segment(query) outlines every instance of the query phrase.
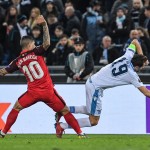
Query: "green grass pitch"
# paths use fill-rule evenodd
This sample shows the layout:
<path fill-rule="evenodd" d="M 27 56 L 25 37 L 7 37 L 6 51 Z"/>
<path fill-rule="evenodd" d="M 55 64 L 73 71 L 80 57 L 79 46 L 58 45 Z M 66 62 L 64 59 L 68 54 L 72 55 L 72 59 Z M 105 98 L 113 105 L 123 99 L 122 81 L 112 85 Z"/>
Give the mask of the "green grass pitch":
<path fill-rule="evenodd" d="M 47 135 L 35 134 L 16 134 L 18 135 L 12 134 L 14 135 L 7 135 L 4 139 L 0 139 L 0 150 L 150 150 L 150 135 L 97 135 L 99 134 L 91 135 L 87 135 L 90 137 L 86 139 L 80 139 L 75 135 L 68 135 L 70 134 L 63 135 L 63 138 L 59 139 L 57 139 L 55 135 L 51 135 L 45 134 Z"/>

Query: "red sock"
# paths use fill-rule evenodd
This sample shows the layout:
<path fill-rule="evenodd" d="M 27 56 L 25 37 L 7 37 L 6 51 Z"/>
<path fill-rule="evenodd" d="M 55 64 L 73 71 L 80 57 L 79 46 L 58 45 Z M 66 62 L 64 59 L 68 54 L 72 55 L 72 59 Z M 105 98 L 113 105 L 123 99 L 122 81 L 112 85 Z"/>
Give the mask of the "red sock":
<path fill-rule="evenodd" d="M 78 134 L 82 133 L 82 132 L 78 123 L 74 116 L 69 112 L 69 114 L 68 112 L 65 116 L 64 114 L 64 117 L 66 121 L 76 132 Z"/>
<path fill-rule="evenodd" d="M 15 122 L 17 118 L 19 111 L 18 111 L 14 109 L 12 109 L 7 118 L 7 121 L 5 126 L 3 130 L 1 131 L 6 134 L 11 127 Z"/>

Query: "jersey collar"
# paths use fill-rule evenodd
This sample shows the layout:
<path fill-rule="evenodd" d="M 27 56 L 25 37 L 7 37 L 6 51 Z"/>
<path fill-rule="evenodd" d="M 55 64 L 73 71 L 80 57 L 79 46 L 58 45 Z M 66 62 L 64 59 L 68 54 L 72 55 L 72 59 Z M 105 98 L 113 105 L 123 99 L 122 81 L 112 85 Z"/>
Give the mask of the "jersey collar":
<path fill-rule="evenodd" d="M 22 50 L 20 54 L 22 54 L 27 52 L 30 51 L 25 49 L 23 50 Z"/>

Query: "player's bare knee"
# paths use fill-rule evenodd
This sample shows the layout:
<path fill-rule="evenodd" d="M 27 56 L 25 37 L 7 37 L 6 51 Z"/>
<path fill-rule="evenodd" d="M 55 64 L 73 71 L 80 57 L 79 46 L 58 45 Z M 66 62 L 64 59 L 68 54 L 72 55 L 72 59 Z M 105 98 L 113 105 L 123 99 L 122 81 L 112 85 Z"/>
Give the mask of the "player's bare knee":
<path fill-rule="evenodd" d="M 69 109 L 66 105 L 60 112 L 62 115 L 66 115 L 69 111 Z"/>
<path fill-rule="evenodd" d="M 21 111 L 23 108 L 19 103 L 18 101 L 17 101 L 14 106 L 13 109 L 18 110 L 16 111 Z"/>

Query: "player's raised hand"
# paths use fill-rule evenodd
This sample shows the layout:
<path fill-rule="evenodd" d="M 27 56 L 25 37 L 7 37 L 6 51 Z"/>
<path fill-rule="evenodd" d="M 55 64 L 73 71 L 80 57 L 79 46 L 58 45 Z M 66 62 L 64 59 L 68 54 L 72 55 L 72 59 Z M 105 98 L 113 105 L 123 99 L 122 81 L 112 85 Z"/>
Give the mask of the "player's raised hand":
<path fill-rule="evenodd" d="M 42 15 L 39 15 L 37 19 L 36 18 L 36 23 L 40 25 L 45 25 L 46 23 L 46 21 Z"/>

